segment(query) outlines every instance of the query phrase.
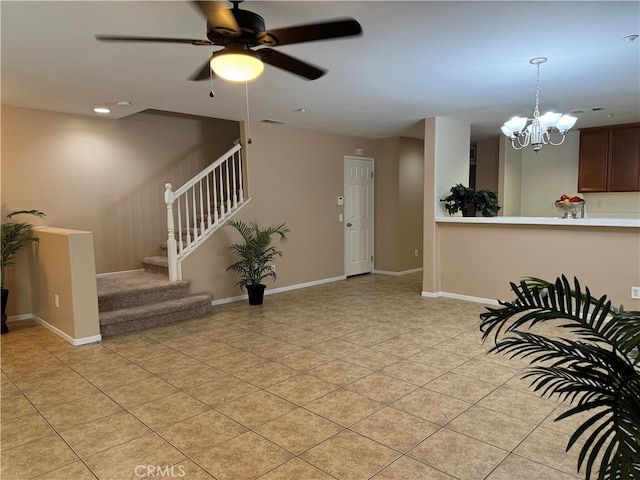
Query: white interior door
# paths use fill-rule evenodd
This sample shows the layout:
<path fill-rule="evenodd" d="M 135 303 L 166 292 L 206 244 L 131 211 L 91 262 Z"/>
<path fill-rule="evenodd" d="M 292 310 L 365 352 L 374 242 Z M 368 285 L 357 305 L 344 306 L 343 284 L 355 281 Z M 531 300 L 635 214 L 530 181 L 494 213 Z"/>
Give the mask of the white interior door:
<path fill-rule="evenodd" d="M 373 158 L 355 157 L 345 157 L 345 194 L 344 198 L 345 204 L 344 224 L 345 228 L 345 275 L 349 276 L 372 272 L 373 266 Z"/>

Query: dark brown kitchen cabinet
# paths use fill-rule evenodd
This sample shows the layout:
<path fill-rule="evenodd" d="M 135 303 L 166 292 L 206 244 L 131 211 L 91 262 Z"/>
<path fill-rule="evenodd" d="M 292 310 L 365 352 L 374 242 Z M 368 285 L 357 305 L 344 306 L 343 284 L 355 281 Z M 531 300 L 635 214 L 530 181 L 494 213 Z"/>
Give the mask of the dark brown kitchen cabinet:
<path fill-rule="evenodd" d="M 640 191 L 640 123 L 634 123 L 612 126 L 580 129 L 580 143 L 578 185 L 578 192 L 611 192 Z"/>

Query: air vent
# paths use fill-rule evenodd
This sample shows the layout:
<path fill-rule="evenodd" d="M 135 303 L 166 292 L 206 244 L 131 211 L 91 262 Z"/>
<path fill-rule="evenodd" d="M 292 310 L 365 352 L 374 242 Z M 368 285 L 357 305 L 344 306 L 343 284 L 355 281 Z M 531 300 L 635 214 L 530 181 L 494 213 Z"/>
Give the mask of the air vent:
<path fill-rule="evenodd" d="M 588 107 L 586 108 L 582 108 L 571 111 L 570 113 L 574 114 L 578 114 L 582 113 L 591 112 L 602 111 L 606 109 L 603 107 Z"/>
<path fill-rule="evenodd" d="M 288 124 L 288 122 L 271 119 L 264 119 L 260 121 L 263 123 L 264 123 L 276 125 L 284 125 Z"/>

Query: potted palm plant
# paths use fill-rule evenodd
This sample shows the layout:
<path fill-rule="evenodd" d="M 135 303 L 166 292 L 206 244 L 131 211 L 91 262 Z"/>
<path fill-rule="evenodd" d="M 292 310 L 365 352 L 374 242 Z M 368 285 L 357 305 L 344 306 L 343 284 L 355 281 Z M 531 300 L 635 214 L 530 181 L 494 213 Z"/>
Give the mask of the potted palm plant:
<path fill-rule="evenodd" d="M 277 235 L 283 244 L 287 241 L 287 234 L 290 230 L 285 223 L 264 228 L 260 228 L 256 222 L 245 223 L 239 220 L 232 220 L 227 223 L 239 232 L 245 243 L 235 243 L 230 246 L 231 251 L 241 259 L 231 265 L 227 269 L 240 275 L 240 279 L 236 285 L 246 289 L 249 297 L 249 304 L 254 305 L 262 305 L 265 286 L 261 281 L 269 276 L 274 280 L 278 277 L 272 264 L 276 256 L 282 257 L 283 253 L 271 245 L 272 236 Z"/>
<path fill-rule="evenodd" d="M 23 247 L 30 243 L 39 240 L 31 236 L 33 224 L 19 222 L 6 221 L 1 224 L 1 297 L 2 301 L 1 314 L 1 334 L 8 333 L 6 309 L 6 305 L 8 300 L 9 290 L 4 288 L 5 282 L 5 268 L 14 264 L 14 260 L 17 253 Z M 45 214 L 38 210 L 20 210 L 8 212 L 6 219 L 10 221 L 14 216 L 21 215 L 31 215 L 40 218 L 46 218 Z"/>
<path fill-rule="evenodd" d="M 461 184 L 457 184 L 451 187 L 449 195 L 441 200 L 444 204 L 446 210 L 451 216 L 461 210 L 463 216 L 475 217 L 478 210 L 484 217 L 495 216 L 499 210 L 497 195 L 493 192 L 485 189 L 477 191 Z"/>
<path fill-rule="evenodd" d="M 480 316 L 483 341 L 492 336 L 495 343 L 489 351 L 527 359 L 532 363 L 524 376 L 532 380 L 532 387 L 544 396 L 553 397 L 571 403 L 572 407 L 555 420 L 560 420 L 580 414 L 589 416 L 569 439 L 567 450 L 573 447 L 582 437 L 577 469 L 585 465 L 585 479 L 590 479 L 596 462 L 601 462 L 595 469 L 598 480 L 631 480 L 640 478 L 640 372 L 638 355 L 640 347 L 640 312 L 613 307 L 605 295 L 599 298 L 592 297 L 588 287 L 582 290 L 576 278 L 573 287 L 564 275 L 552 283 L 531 277 L 511 286 L 517 298 L 511 302 L 500 302 L 501 308 L 488 307 Z M 555 336 L 549 329 L 535 332 L 526 330 L 548 322 L 559 327 Z"/>

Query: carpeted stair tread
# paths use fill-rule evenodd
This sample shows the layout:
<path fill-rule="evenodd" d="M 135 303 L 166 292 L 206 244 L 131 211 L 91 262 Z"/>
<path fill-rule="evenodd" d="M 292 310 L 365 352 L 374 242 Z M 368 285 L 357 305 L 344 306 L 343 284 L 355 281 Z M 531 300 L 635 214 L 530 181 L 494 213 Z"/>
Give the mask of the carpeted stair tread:
<path fill-rule="evenodd" d="M 184 298 L 124 309 L 105 312 L 100 313 L 101 335 L 105 337 L 142 330 L 144 329 L 205 316 L 212 311 L 211 296 L 207 294 L 198 294 Z"/>
<path fill-rule="evenodd" d="M 186 281 L 170 282 L 166 275 L 145 272 L 129 272 L 112 275 L 102 276 L 97 279 L 98 303 L 100 312 L 113 310 L 178 298 L 188 295 L 190 282 Z"/>

